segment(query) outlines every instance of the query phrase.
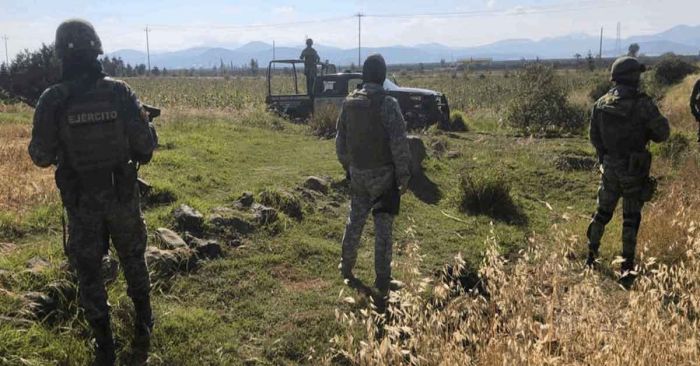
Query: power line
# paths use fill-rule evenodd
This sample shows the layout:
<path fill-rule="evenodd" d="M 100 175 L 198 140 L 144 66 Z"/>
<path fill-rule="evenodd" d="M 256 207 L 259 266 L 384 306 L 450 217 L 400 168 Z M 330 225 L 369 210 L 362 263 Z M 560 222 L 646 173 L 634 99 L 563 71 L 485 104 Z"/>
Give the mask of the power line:
<path fill-rule="evenodd" d="M 255 29 L 266 28 L 270 28 L 287 27 L 301 25 L 316 24 L 334 22 L 351 19 L 354 17 L 345 16 L 341 17 L 328 18 L 322 19 L 280 23 L 254 24 L 232 26 L 226 25 L 185 25 L 163 24 L 150 25 L 151 29 L 157 28 L 166 29 L 200 29 L 204 28 L 208 29 L 227 30 Z"/>
<path fill-rule="evenodd" d="M 573 2 L 557 5 L 559 6 L 519 8 L 508 8 L 481 10 L 444 12 L 413 13 L 398 14 L 365 14 L 366 17 L 379 18 L 458 18 L 493 15 L 514 16 L 519 16 L 535 14 L 544 14 L 562 12 L 567 12 L 614 7 L 624 5 L 616 2 L 610 2 L 607 4 L 599 4 L 601 2 L 589 1 L 583 2 Z"/>

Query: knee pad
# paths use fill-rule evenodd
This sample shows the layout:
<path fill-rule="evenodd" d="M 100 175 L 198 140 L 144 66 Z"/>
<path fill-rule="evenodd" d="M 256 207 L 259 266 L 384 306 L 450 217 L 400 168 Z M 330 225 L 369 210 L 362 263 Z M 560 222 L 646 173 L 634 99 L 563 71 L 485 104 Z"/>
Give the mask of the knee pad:
<path fill-rule="evenodd" d="M 633 228 L 635 231 L 638 230 L 641 223 L 641 213 L 627 213 L 623 214 L 623 228 Z"/>
<path fill-rule="evenodd" d="M 595 221 L 592 221 L 588 228 L 587 232 L 587 236 L 589 243 L 589 249 L 596 251 L 600 245 L 600 241 L 605 231 L 605 227 L 601 224 Z"/>
<path fill-rule="evenodd" d="M 613 216 L 613 213 L 605 210 L 599 209 L 598 209 L 596 213 L 593 216 L 593 220 L 598 223 L 602 225 L 607 225 L 611 220 Z"/>

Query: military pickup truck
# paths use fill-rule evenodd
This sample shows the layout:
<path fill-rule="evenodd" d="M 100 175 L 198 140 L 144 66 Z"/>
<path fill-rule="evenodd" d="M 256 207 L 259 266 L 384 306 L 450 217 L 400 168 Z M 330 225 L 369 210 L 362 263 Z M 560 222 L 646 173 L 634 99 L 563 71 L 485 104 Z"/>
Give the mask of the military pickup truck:
<path fill-rule="evenodd" d="M 267 75 L 268 91 L 266 102 L 269 109 L 289 118 L 304 121 L 313 115 L 314 111 L 324 108 L 331 109 L 338 113 L 343 101 L 351 91 L 362 87 L 362 74 L 357 72 L 347 72 L 337 73 L 333 65 L 319 64 L 317 75 L 312 92 L 304 91 L 300 92 L 299 84 L 305 89 L 306 82 L 302 82 L 298 79 L 303 77 L 303 61 L 297 60 L 274 60 L 269 63 Z M 436 123 L 442 123 L 449 120 L 450 111 L 447 98 L 444 94 L 436 91 L 425 89 L 401 87 L 394 81 L 387 79 L 383 85 L 387 93 L 397 99 L 409 129 L 421 129 Z"/>

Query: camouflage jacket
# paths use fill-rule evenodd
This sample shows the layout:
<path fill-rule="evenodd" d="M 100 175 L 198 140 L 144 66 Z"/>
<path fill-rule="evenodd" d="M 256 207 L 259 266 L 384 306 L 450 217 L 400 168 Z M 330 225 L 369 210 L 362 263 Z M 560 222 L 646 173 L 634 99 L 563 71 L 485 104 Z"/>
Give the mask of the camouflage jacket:
<path fill-rule="evenodd" d="M 669 121 L 660 112 L 653 100 L 648 96 L 640 92 L 635 88 L 618 85 L 597 101 L 593 108 L 590 125 L 590 140 L 602 161 L 604 157 L 618 158 L 623 160 L 633 153 L 646 151 L 646 146 L 649 141 L 660 142 L 667 140 L 670 133 Z"/>
<path fill-rule="evenodd" d="M 305 69 L 305 73 L 316 72 L 316 65 L 320 62 L 320 58 L 317 52 L 314 48 L 310 47 L 306 47 L 302 52 L 299 58 L 304 61 Z"/>
<path fill-rule="evenodd" d="M 401 112 L 399 104 L 397 100 L 389 95 L 385 95 L 385 99 L 380 111 L 384 129 L 387 133 L 397 182 L 405 182 L 410 176 L 409 166 L 410 162 L 410 154 L 406 130 L 406 123 Z M 351 164 L 351 160 L 348 149 L 346 131 L 348 127 L 347 115 L 342 108 L 337 123 L 336 150 L 337 156 L 346 171 L 349 171 Z M 373 83 L 366 83 L 363 89 L 355 93 L 364 93 L 369 95 L 379 93 L 383 93 L 384 89 L 381 85 Z"/>
<path fill-rule="evenodd" d="M 691 96 L 690 101 L 690 105 L 691 111 L 696 120 L 700 122 L 700 79 L 698 79 L 694 86 Z"/>
<path fill-rule="evenodd" d="M 155 148 L 155 142 L 146 113 L 137 97 L 125 82 L 108 78 L 81 78 L 64 82 L 50 87 L 43 92 L 37 104 L 34 115 L 32 135 L 28 151 L 35 165 L 42 167 L 47 167 L 53 164 L 57 164 L 59 170 L 68 168 L 63 166 L 63 158 L 62 143 L 59 132 L 59 124 L 62 108 L 71 93 L 79 93 L 90 90 L 95 87 L 98 82 L 110 83 L 119 98 L 117 114 L 126 122 L 126 132 L 131 158 L 142 163 L 149 161 Z"/>

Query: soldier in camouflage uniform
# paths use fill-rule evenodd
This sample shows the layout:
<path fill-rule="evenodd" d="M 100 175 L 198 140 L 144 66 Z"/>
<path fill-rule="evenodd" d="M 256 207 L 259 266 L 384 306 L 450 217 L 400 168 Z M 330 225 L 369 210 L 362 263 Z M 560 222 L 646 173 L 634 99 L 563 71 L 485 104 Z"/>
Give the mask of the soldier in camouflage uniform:
<path fill-rule="evenodd" d="M 34 163 L 42 168 L 57 165 L 55 177 L 69 220 L 69 241 L 66 249 L 71 266 L 77 273 L 81 303 L 96 340 L 96 364 L 113 364 L 115 360 L 115 349 L 110 323 L 109 307 L 101 270 L 102 258 L 108 250 L 110 237 L 120 259 L 128 286 L 128 294 L 133 301 L 136 313 L 135 322 L 137 346 L 148 346 L 153 323 L 150 302 L 150 282 L 144 256 L 147 238 L 146 228 L 140 210 L 137 176 L 137 165 L 149 162 L 155 147 L 154 131 L 139 100 L 126 83 L 106 77 L 97 58 L 102 52 L 101 42 L 91 24 L 82 20 L 68 20 L 59 26 L 56 33 L 55 51 L 62 63 L 62 82 L 49 88 L 41 95 L 35 111 L 29 153 Z"/>
<path fill-rule="evenodd" d="M 654 185 L 650 179 L 651 155 L 647 148 L 649 141 L 662 142 L 669 138 L 670 129 L 668 120 L 661 114 L 651 98 L 640 91 L 640 77 L 645 68 L 636 58 L 622 57 L 615 61 L 612 67 L 612 80 L 615 84 L 613 88 L 596 102 L 592 114 L 590 128 L 590 139 L 597 152 L 601 165 L 602 179 L 598 192 L 598 206 L 587 232 L 589 251 L 587 263 L 591 267 L 596 260 L 605 225 L 612 219 L 613 213 L 620 198 L 623 200 L 622 256 L 624 260 L 621 266 L 622 278 L 633 279 L 629 272 L 633 271 L 637 236 L 641 220 L 641 211 L 644 203 L 650 199 L 653 193 Z"/>
<path fill-rule="evenodd" d="M 691 112 L 698 123 L 699 124 L 698 129 L 698 142 L 700 142 L 700 79 L 698 79 L 694 86 L 691 94 L 690 103 Z"/>
<path fill-rule="evenodd" d="M 365 61 L 363 69 L 363 89 L 352 92 L 344 102 L 337 124 L 336 150 L 338 158 L 350 178 L 351 207 L 342 242 L 341 275 L 351 283 L 356 281 L 352 272 L 356 262 L 360 237 L 369 213 L 373 212 L 375 229 L 375 266 L 376 278 L 375 285 L 383 296 L 387 294 L 391 283 L 392 231 L 394 215 L 398 213 L 398 196 L 405 192 L 410 178 L 409 167 L 410 156 L 405 123 L 397 100 L 386 94 L 382 86 L 386 77 L 386 64 L 381 55 L 372 55 Z M 385 198 L 394 196 L 396 200 L 387 204 Z"/>
<path fill-rule="evenodd" d="M 308 95 L 312 95 L 314 83 L 317 75 L 317 65 L 320 61 L 320 58 L 316 50 L 312 47 L 313 43 L 313 39 L 306 39 L 306 48 L 301 52 L 300 59 L 304 61 L 304 73 L 306 77 L 307 91 Z"/>

